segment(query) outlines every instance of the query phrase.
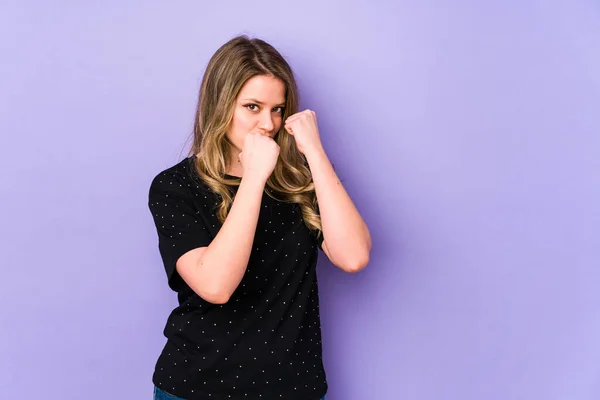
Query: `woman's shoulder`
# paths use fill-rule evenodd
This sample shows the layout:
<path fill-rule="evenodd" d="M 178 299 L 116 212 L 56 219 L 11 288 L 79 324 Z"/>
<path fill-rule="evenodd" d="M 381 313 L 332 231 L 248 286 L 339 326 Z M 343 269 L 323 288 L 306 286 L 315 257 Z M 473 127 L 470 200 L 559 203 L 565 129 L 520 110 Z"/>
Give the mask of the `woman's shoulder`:
<path fill-rule="evenodd" d="M 191 192 L 190 190 L 205 192 L 209 189 L 196 172 L 192 157 L 187 157 L 173 165 L 166 168 L 157 173 L 153 178 L 150 185 L 150 193 L 159 192 L 173 192 L 182 194 Z"/>

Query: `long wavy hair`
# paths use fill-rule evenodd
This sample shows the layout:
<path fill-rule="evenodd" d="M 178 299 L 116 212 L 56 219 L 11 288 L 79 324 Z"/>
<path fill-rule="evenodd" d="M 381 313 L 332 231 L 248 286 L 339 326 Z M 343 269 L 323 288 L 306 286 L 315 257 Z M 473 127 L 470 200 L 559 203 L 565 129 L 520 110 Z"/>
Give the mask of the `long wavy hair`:
<path fill-rule="evenodd" d="M 228 179 L 226 175 L 230 161 L 229 153 L 233 145 L 227 138 L 226 133 L 232 121 L 236 98 L 246 82 L 253 77 L 260 75 L 274 76 L 284 82 L 286 90 L 283 122 L 289 116 L 297 112 L 299 101 L 297 85 L 292 69 L 280 53 L 272 46 L 263 40 L 242 35 L 230 40 L 221 46 L 211 58 L 206 68 L 200 88 L 193 134 L 193 143 L 189 155 L 196 154 L 195 167 L 200 178 L 220 197 L 221 201 L 217 208 L 217 217 L 223 224 L 233 203 L 234 193 L 231 186 L 239 185 L 239 180 Z M 280 154 L 273 172 L 266 182 L 266 193 L 274 199 L 298 204 L 304 221 L 309 229 L 316 231 L 318 237 L 323 233 L 312 176 L 305 157 L 298 149 L 292 136 L 287 132 L 282 124 L 274 139 L 280 147 Z"/>

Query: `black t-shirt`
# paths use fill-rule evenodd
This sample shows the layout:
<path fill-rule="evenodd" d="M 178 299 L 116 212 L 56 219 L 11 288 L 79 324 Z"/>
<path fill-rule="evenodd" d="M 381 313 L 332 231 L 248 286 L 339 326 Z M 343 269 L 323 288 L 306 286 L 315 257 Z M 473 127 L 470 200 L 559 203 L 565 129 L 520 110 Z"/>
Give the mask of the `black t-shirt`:
<path fill-rule="evenodd" d="M 161 389 L 176 396 L 191 400 L 226 399 L 254 399 L 317 400 L 326 394 L 327 384 L 322 359 L 321 336 L 316 263 L 322 243 L 304 222 L 298 204 L 277 201 L 264 192 L 252 250 L 245 275 L 228 302 L 221 305 L 209 303 L 193 292 L 176 271 L 176 262 L 181 255 L 192 249 L 209 245 L 221 227 L 215 211 L 220 198 L 199 178 L 194 166 L 194 155 L 161 172 L 153 179 L 149 192 L 149 207 L 157 230 L 159 249 L 171 289 L 177 292 L 179 305 L 169 315 L 164 332 L 167 342 L 157 361 L 152 382 Z M 232 186 L 233 194 L 238 186 Z"/>

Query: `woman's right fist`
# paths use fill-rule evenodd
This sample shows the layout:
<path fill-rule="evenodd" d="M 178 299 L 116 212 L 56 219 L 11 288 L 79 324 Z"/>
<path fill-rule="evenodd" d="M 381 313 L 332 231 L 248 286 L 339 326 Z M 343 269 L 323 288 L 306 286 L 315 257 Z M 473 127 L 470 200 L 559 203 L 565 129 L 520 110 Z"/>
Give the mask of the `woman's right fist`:
<path fill-rule="evenodd" d="M 259 179 L 265 182 L 271 175 L 276 165 L 280 150 L 280 148 L 274 140 L 268 136 L 256 133 L 248 133 L 245 137 L 242 151 L 239 156 L 240 161 L 243 167 L 243 173 L 244 177 L 249 176 Z"/>

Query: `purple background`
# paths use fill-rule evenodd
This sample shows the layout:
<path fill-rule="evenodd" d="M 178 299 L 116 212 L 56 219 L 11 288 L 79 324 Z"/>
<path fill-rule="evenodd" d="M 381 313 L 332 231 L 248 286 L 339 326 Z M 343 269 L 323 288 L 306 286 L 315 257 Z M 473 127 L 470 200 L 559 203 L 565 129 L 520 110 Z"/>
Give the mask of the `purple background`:
<path fill-rule="evenodd" d="M 73 1 L 10 1 L 0 4 L 0 264 L 0 397 L 8 399 L 150 399 L 153 364 L 164 342 L 162 327 L 177 298 L 167 287 L 146 202 L 151 177 L 184 157 L 202 71 L 215 49 L 238 32 L 258 35 L 277 46 L 296 70 L 303 97 L 302 104 L 317 111 L 324 144 L 348 190 L 370 226 L 375 243 L 369 268 L 353 276 L 334 269 L 322 255 L 319 267 L 326 366 L 330 384 L 329 400 L 400 399 L 455 400 L 596 400 L 600 398 L 600 7 L 595 1 L 378 1 L 229 2 Z"/>

